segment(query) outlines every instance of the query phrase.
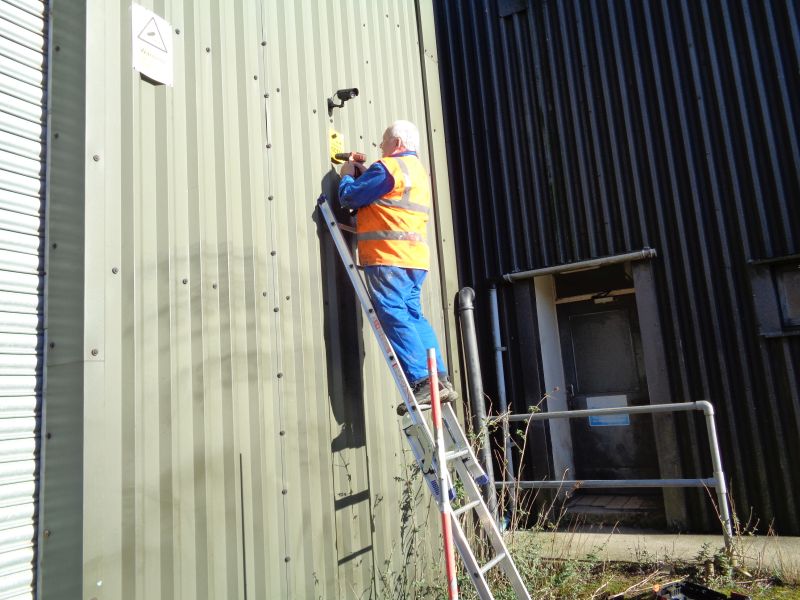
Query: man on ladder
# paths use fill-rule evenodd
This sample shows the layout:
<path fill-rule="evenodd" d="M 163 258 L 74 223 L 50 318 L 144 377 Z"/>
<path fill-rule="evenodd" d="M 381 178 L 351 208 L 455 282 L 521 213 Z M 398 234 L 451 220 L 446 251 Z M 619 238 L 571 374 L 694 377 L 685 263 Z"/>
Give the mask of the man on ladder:
<path fill-rule="evenodd" d="M 387 128 L 380 145 L 382 157 L 368 168 L 350 158 L 340 169 L 339 201 L 344 207 L 357 211 L 356 228 L 359 262 L 363 269 L 373 303 L 383 328 L 392 345 L 420 408 L 429 408 L 431 395 L 425 358 L 427 348 L 435 348 L 441 401 L 450 403 L 458 397 L 450 381 L 434 331 L 423 314 L 420 302 L 421 287 L 429 268 L 429 249 L 426 242 L 428 221 L 432 205 L 432 198 L 428 175 L 418 156 L 419 133 L 415 125 L 409 121 L 397 120 Z M 406 409 L 403 403 L 397 411 Z"/>
<path fill-rule="evenodd" d="M 488 483 L 486 473 L 478 462 L 451 404 L 455 398 L 434 332 L 422 314 L 420 303 L 420 289 L 429 265 L 429 254 L 425 239 L 431 204 L 431 196 L 427 173 L 416 155 L 420 138 L 416 126 L 405 121 L 396 121 L 385 131 L 381 145 L 383 157 L 369 168 L 351 160 L 341 169 L 340 200 L 345 207 L 359 210 L 356 229 L 359 253 L 370 291 L 356 271 L 352 254 L 326 196 L 322 194 L 317 201 L 318 209 L 347 270 L 348 276 L 403 399 L 401 429 L 432 494 L 441 507 L 443 519 L 449 522 L 453 540 L 481 600 L 494 600 L 486 575 L 493 568 L 501 569 L 510 582 L 519 600 L 530 600 L 530 596 L 508 550 L 492 513 L 484 501 L 479 487 Z M 495 556 L 481 566 L 458 519 L 467 513 L 476 516 Z M 420 411 L 436 394 L 447 402 L 436 411 L 437 437 L 436 443 Z M 449 482 L 451 468 L 455 471 L 464 493 L 463 504 L 452 510 L 448 503 L 455 495 Z M 448 586 L 451 599 L 457 596 L 456 585 Z"/>

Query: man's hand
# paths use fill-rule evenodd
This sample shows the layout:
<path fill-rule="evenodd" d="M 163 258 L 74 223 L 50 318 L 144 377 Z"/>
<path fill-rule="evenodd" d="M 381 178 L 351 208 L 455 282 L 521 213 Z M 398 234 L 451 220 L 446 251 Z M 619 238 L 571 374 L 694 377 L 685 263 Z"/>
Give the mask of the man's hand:
<path fill-rule="evenodd" d="M 360 162 L 356 162 L 351 158 L 341 165 L 340 172 L 340 176 L 343 177 L 346 175 L 349 175 L 355 178 L 359 176 L 368 169 L 365 164 Z"/>

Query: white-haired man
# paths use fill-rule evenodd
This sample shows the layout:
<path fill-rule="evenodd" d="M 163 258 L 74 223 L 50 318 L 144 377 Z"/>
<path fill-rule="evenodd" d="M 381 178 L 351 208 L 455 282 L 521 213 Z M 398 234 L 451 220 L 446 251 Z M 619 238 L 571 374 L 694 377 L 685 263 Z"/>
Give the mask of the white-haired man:
<path fill-rule="evenodd" d="M 419 404 L 428 405 L 430 401 L 426 355 L 427 348 L 435 348 L 442 401 L 452 401 L 458 397 L 450 382 L 435 334 L 422 312 L 420 301 L 421 287 L 429 268 L 429 250 L 426 242 L 428 221 L 432 205 L 432 199 L 428 175 L 418 156 L 419 133 L 415 125 L 409 121 L 397 120 L 385 130 L 381 144 L 382 157 L 368 168 L 351 160 L 342 165 L 338 199 L 343 206 L 358 210 L 356 221 L 359 261 L 364 270 L 375 309 Z"/>

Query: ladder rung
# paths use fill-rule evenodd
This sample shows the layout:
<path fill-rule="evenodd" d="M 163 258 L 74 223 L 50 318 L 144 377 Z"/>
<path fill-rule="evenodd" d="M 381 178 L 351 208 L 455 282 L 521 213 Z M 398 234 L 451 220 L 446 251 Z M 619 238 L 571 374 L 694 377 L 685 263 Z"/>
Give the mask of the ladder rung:
<path fill-rule="evenodd" d="M 448 462 L 457 459 L 462 458 L 469 455 L 469 448 L 462 448 L 464 449 L 445 453 L 445 457 Z"/>
<path fill-rule="evenodd" d="M 481 568 L 481 573 L 484 574 L 486 573 L 503 560 L 508 556 L 505 552 L 502 552 L 496 556 L 482 567 Z"/>
<path fill-rule="evenodd" d="M 453 515 L 457 517 L 481 504 L 481 500 L 475 500 L 457 509 L 453 510 Z"/>

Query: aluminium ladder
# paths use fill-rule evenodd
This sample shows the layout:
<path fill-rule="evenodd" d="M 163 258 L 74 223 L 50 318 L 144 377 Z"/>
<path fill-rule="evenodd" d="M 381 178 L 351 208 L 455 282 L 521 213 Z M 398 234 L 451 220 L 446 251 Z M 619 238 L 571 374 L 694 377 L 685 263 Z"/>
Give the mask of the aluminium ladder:
<path fill-rule="evenodd" d="M 506 546 L 492 514 L 483 499 L 479 486 L 488 483 L 488 478 L 476 458 L 450 403 L 441 405 L 449 451 L 445 453 L 445 461 L 453 467 L 462 484 L 467 500 L 464 505 L 450 512 L 454 542 L 481 600 L 494 600 L 485 575 L 496 566 L 503 570 L 519 600 L 530 600 L 530 596 Z M 427 422 L 422 416 L 414 395 L 389 341 L 383 330 L 349 247 L 342 234 L 342 229 L 350 230 L 338 223 L 324 193 L 318 199 L 318 207 L 346 269 L 349 278 L 389 367 L 396 385 L 405 403 L 406 411 L 401 420 L 401 428 L 411 448 L 412 452 L 434 498 L 438 503 L 441 492 L 437 475 L 439 467 L 437 463 L 433 436 Z M 475 512 L 492 546 L 495 556 L 484 565 L 480 565 L 468 542 L 458 517 L 471 511 Z M 449 500 L 454 498 L 453 486 L 449 486 Z M 451 476 L 446 465 L 445 477 Z"/>

